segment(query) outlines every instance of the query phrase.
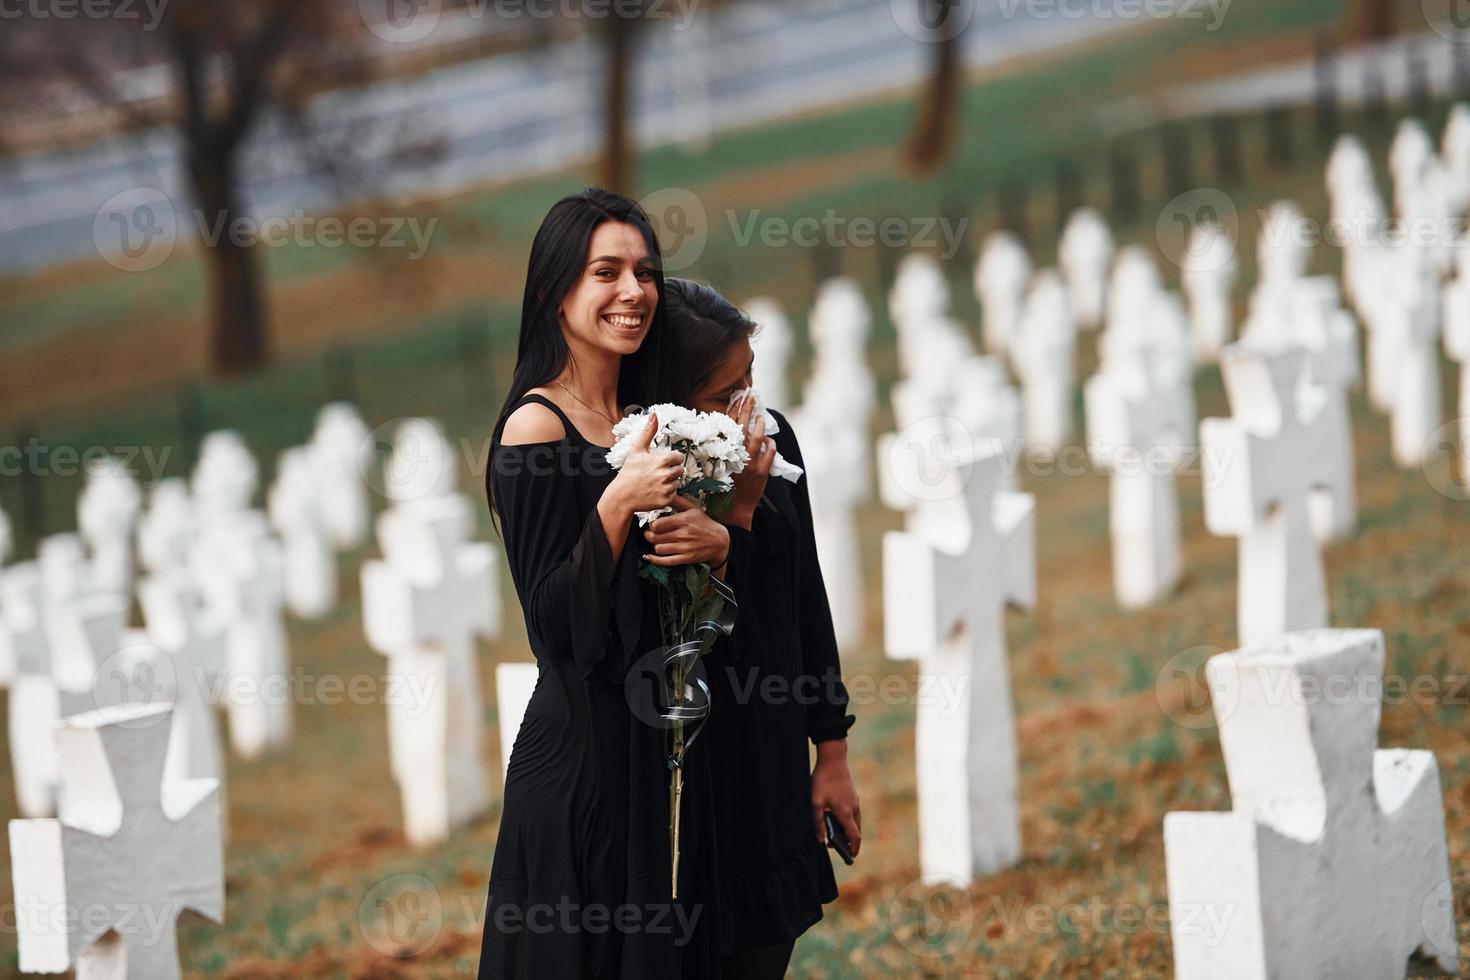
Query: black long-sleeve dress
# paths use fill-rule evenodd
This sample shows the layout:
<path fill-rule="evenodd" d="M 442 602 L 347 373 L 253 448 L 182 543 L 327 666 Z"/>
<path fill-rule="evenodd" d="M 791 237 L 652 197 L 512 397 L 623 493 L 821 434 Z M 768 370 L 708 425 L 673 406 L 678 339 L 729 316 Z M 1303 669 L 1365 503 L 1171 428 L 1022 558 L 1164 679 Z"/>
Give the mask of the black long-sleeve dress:
<path fill-rule="evenodd" d="M 705 737 L 715 772 L 716 836 L 724 926 L 721 930 L 723 953 L 792 941 L 823 916 L 821 905 L 838 897 L 828 850 L 816 840 L 812 816 L 808 743 L 843 738 L 852 724 L 828 602 L 817 556 L 806 475 L 795 483 L 772 477 L 748 532 L 731 528 L 730 566 L 725 577 L 739 597 L 740 615 L 734 634 L 718 643 L 708 665 L 712 706 Z M 777 413 L 780 431 L 772 438 L 786 460 L 804 466 L 797 439 L 786 419 Z"/>
<path fill-rule="evenodd" d="M 681 977 L 717 976 L 722 916 L 715 879 L 708 744 L 700 739 L 688 750 L 682 815 L 679 901 L 671 902 L 667 828 L 668 804 L 667 734 L 635 716 L 623 685 L 629 665 L 661 644 L 655 601 L 636 576 L 644 539 L 635 527 L 615 562 L 595 506 L 614 474 L 605 459 L 606 448 L 588 442 L 555 404 L 534 393 L 523 400 L 543 403 L 560 417 L 566 434 L 558 441 L 511 446 L 492 443 L 490 480 L 507 556 L 540 673 L 510 757 L 499 831 L 492 866 L 479 974 L 482 978 Z"/>

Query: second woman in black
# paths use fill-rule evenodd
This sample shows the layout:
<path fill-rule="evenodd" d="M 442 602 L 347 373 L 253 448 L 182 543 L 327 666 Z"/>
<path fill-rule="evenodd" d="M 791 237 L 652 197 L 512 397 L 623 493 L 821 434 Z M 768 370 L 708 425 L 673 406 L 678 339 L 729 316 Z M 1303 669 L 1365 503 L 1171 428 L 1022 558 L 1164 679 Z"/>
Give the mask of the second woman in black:
<path fill-rule="evenodd" d="M 715 822 L 724 976 L 746 978 L 781 978 L 797 938 L 823 915 L 821 906 L 838 895 L 826 846 L 822 812 L 831 810 L 857 850 L 861 841 L 861 812 L 846 760 L 846 733 L 851 724 L 831 616 L 817 557 L 805 474 L 794 483 L 768 476 L 775 453 L 800 467 L 802 453 L 789 423 L 778 414 L 779 432 L 770 439 L 746 400 L 736 419 L 747 425 L 752 461 L 737 479 L 734 506 L 722 519 L 730 529 L 729 583 L 739 596 L 740 616 L 733 635 L 717 644 L 706 665 L 712 708 L 704 734 L 714 788 Z M 713 289 L 685 280 L 668 278 L 664 292 L 669 329 L 665 342 L 672 371 L 664 399 L 703 411 L 726 411 L 733 396 L 750 385 L 751 337 L 756 325 Z M 816 745 L 817 763 L 811 767 L 808 742 Z M 647 536 L 656 543 L 660 530 L 656 521 Z"/>

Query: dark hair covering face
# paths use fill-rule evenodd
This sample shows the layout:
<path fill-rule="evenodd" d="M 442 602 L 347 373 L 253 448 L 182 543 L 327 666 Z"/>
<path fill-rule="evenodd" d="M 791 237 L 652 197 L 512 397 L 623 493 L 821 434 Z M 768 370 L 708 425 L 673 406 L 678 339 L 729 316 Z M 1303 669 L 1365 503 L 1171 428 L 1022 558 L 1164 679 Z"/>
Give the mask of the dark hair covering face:
<path fill-rule="evenodd" d="M 759 327 L 745 313 L 710 286 L 682 278 L 669 277 L 665 281 L 665 302 L 669 331 L 666 339 L 667 369 L 663 377 L 667 385 L 659 390 L 657 401 L 689 406 L 724 360 L 733 344 L 754 335 Z"/>
<path fill-rule="evenodd" d="M 493 439 L 498 440 L 508 415 L 529 390 L 551 383 L 566 367 L 570 353 L 558 319 L 558 310 L 585 267 L 592 237 L 596 229 L 610 220 L 638 228 L 646 244 L 659 297 L 647 334 L 637 351 L 623 357 L 618 382 L 618 401 L 621 406 L 652 404 L 656 390 L 668 384 L 660 379 L 667 371 L 663 349 L 666 333 L 665 288 L 658 237 L 641 206 L 628 197 L 598 188 L 588 188 L 558 200 L 549 210 L 533 239 L 525 284 L 516 362 L 511 383 L 493 428 Z M 495 516 L 492 495 L 490 512 Z"/>

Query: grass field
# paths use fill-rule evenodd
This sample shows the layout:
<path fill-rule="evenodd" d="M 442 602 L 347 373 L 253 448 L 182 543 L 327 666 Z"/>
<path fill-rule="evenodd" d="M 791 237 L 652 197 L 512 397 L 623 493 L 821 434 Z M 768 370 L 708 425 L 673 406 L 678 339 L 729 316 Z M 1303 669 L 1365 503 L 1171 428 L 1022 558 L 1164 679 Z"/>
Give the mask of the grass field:
<path fill-rule="evenodd" d="M 1210 651 L 1234 646 L 1235 543 L 1204 532 L 1198 476 L 1180 480 L 1187 578 L 1177 595 L 1147 611 L 1123 614 L 1111 601 L 1105 476 L 1023 473 L 1022 486 L 1037 496 L 1039 605 L 1007 620 L 1019 736 L 1025 860 L 957 897 L 917 892 L 912 703 L 857 703 L 850 755 L 863 800 L 867 842 L 857 866 L 837 869 L 843 895 L 796 947 L 796 976 L 1164 977 L 1171 974 L 1160 820 L 1168 809 L 1227 809 L 1230 799 L 1214 731 L 1198 707 L 1197 668 Z M 498 811 L 429 851 L 411 852 L 403 841 L 381 705 L 341 704 L 309 684 L 288 749 L 252 763 L 230 760 L 226 924 L 188 924 L 180 937 L 187 972 L 216 976 L 457 976 L 473 970 Z M 335 255 L 283 249 L 270 253 L 279 337 L 292 353 L 262 378 L 198 388 L 205 422 L 242 428 L 269 474 L 275 451 L 307 437 L 311 409 L 336 391 L 355 392 L 374 424 L 405 414 L 435 413 L 466 446 L 463 488 L 478 495 L 477 457 L 506 377 L 524 244 L 549 199 L 581 181 L 569 174 L 423 207 L 456 219 L 431 261 L 435 284 L 412 295 L 416 328 L 407 331 L 378 292 L 333 307 L 352 285 L 397 275 Z M 1069 59 L 1067 80 L 1051 79 L 1039 66 L 975 83 L 966 101 L 966 134 L 960 156 L 937 181 L 916 184 L 891 175 L 891 149 L 908 109 L 900 100 L 803 122 L 810 144 L 792 141 L 795 125 L 724 136 L 704 155 L 655 150 L 643 160 L 645 187 L 691 186 L 711 210 L 758 207 L 785 218 L 818 213 L 934 215 L 943 203 L 975 218 L 970 247 L 995 220 L 991 187 L 1004 175 L 1028 183 L 1036 258 L 1051 261 L 1049 163 L 1057 149 L 1081 151 L 1102 134 L 1085 122 L 1087 106 L 1148 86 L 1151 70 L 1188 61 L 1179 24 L 1139 33 Z M 1386 705 L 1380 745 L 1433 749 L 1439 761 L 1460 907 L 1470 890 L 1470 581 L 1470 504 L 1437 494 L 1425 472 L 1396 470 L 1388 458 L 1386 422 L 1354 397 L 1361 532 L 1326 553 L 1333 625 L 1382 628 L 1392 677 L 1434 679 L 1436 696 Z M 185 253 L 148 276 L 108 275 L 96 266 L 46 274 L 0 292 L 0 342 L 7 364 L 43 365 L 67 351 L 124 349 L 132 338 L 169 343 L 169 322 L 197 332 L 201 282 L 197 259 Z M 185 469 L 173 373 L 150 392 L 115 394 L 39 416 L 49 444 L 169 447 L 168 472 Z M 344 601 L 326 622 L 290 625 L 294 661 L 307 680 L 368 678 L 379 690 L 385 662 L 363 642 L 355 570 L 366 552 L 343 557 Z M 743 249 L 713 234 L 696 274 L 713 278 L 739 298 L 764 291 L 783 300 L 801 337 L 814 274 L 825 259 L 786 250 Z M 1321 147 L 1304 134 L 1294 168 L 1268 173 L 1254 124 L 1242 128 L 1247 174 L 1226 189 L 1238 209 L 1243 243 L 1255 240 L 1256 209 L 1285 194 L 1322 215 Z M 899 518 L 873 505 L 861 513 L 868 641 L 843 656 L 849 678 L 914 677 L 912 665 L 887 662 L 880 651 L 878 540 Z M 1299 0 L 1239 7 L 1209 50 L 1225 53 L 1258 37 L 1310 39 L 1310 27 L 1334 18 L 1337 4 Z M 878 320 L 870 361 L 884 391 L 897 373 L 881 278 L 891 254 L 851 248 L 838 261 L 864 283 Z M 482 656 L 487 757 L 498 759 L 491 663 L 526 660 L 525 634 L 507 581 L 505 633 Z M 1120 238 L 1155 245 L 1154 221 L 1165 198 L 1162 176 L 1146 158 L 1141 217 L 1118 227 Z M 69 529 L 75 480 L 46 478 L 47 529 Z M 325 317 L 289 347 L 280 315 L 297 294 Z M 966 263 L 948 262 L 957 317 L 976 322 Z M 1217 371 L 1202 371 L 1197 386 L 1200 417 L 1226 413 Z M 1084 159 L 1087 199 L 1103 201 L 1103 161 Z M 0 972 L 15 970 L 14 938 L 0 936 Z M 1207 144 L 1196 137 L 1196 172 L 1210 184 Z M 1242 302 L 1253 274 L 1252 248 L 1242 248 Z M 0 860 L 0 903 L 10 903 L 8 854 Z M 1470 954 L 1470 916 L 1458 921 L 1462 957 Z M 2 504 L 14 515 L 21 492 L 11 480 Z M 0 818 L 14 815 L 10 791 L 0 792 Z M 9 753 L 0 753 L 0 786 L 9 786 Z M 1387 134 L 1369 132 L 1380 163 Z M 1083 377 L 1095 362 L 1083 335 Z M 1319 271 L 1333 271 L 1336 257 L 1323 250 Z M 884 408 L 874 433 L 891 427 Z M 418 905 L 394 899 L 409 888 Z"/>

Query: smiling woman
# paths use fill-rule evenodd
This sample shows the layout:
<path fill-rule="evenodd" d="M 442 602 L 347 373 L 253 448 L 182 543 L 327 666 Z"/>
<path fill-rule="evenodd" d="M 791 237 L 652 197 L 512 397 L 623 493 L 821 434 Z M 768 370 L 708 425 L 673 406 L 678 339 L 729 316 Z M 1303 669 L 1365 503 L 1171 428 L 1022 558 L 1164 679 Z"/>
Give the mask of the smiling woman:
<path fill-rule="evenodd" d="M 616 473 L 605 459 L 621 404 L 648 402 L 660 365 L 663 284 L 657 238 L 637 203 L 595 188 L 563 199 L 551 208 L 532 245 L 515 375 L 493 436 L 487 486 L 538 666 L 538 679 L 511 752 L 486 909 L 480 971 L 482 977 L 716 976 L 719 916 L 711 834 L 711 780 L 698 745 L 683 760 L 693 791 L 685 797 L 678 899 L 671 892 L 664 731 L 634 710 L 623 684 L 638 655 L 661 647 L 657 611 L 636 574 L 645 543 L 632 518 L 636 511 L 660 509 L 672 501 L 683 469 L 679 454 L 649 447 L 658 422 L 654 418 Z M 689 562 L 724 563 L 730 535 L 707 517 Z M 549 448 L 557 464 L 544 465 Z"/>

